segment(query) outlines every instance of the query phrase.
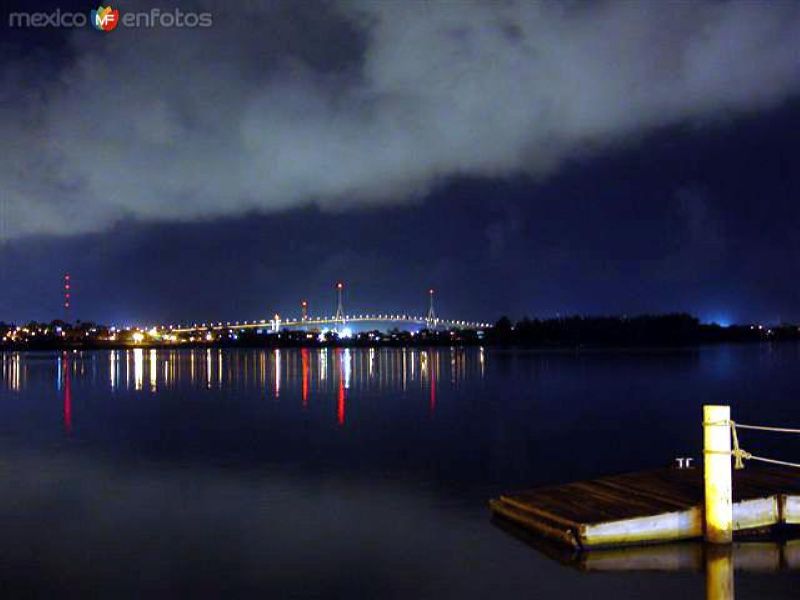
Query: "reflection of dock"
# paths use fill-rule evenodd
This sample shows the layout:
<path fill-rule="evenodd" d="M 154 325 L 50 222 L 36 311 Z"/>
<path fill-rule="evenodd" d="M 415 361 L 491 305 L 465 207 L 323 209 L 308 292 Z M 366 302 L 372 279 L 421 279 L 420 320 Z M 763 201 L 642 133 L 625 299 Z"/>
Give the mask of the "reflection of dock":
<path fill-rule="evenodd" d="M 707 568 L 709 558 L 715 559 L 720 549 L 697 540 L 660 544 L 598 549 L 588 552 L 570 548 L 533 535 L 529 531 L 506 520 L 497 519 L 494 524 L 546 556 L 564 565 L 588 572 L 704 572 Z M 789 539 L 774 541 L 755 539 L 751 541 L 737 542 L 729 546 L 731 563 L 736 571 L 755 573 L 770 573 L 800 570 L 800 539 Z"/>
<path fill-rule="evenodd" d="M 511 521 L 531 532 L 573 548 L 584 549 L 698 538 L 703 536 L 703 514 L 704 486 L 702 469 L 663 469 L 608 477 L 590 481 L 551 486 L 502 496 L 489 502 L 494 514 Z M 795 471 L 783 468 L 749 468 L 734 472 L 733 520 L 735 532 L 763 532 L 777 525 L 800 523 L 800 479 Z"/>

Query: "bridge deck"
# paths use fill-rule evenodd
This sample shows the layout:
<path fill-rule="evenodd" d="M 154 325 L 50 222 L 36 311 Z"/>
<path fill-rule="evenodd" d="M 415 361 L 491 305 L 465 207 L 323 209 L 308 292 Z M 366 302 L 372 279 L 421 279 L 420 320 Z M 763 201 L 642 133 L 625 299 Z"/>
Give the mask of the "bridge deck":
<path fill-rule="evenodd" d="M 432 320 L 422 316 L 403 314 L 380 314 L 378 315 L 346 315 L 343 320 L 325 316 L 321 317 L 309 317 L 305 319 L 265 320 L 238 322 L 214 322 L 186 325 L 159 326 L 161 330 L 168 330 L 175 333 L 183 333 L 212 330 L 231 330 L 281 328 L 338 327 L 351 323 L 364 324 L 369 323 L 398 325 L 398 324 L 461 329 L 483 329 L 491 327 L 491 323 L 437 318 Z"/>

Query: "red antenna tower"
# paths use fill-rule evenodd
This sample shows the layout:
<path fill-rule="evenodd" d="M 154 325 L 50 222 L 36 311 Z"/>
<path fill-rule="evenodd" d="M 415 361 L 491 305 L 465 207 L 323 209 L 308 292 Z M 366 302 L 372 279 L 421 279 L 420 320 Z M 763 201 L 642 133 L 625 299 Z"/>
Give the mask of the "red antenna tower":
<path fill-rule="evenodd" d="M 71 302 L 71 287 L 70 274 L 66 273 L 63 278 L 64 298 L 65 322 L 69 322 L 69 317 Z"/>

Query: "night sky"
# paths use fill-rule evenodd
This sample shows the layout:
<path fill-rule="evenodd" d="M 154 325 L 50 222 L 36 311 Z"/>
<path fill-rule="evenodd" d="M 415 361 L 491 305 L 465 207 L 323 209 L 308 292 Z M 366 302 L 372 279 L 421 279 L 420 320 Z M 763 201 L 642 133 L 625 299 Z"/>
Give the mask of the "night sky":
<path fill-rule="evenodd" d="M 720 322 L 800 320 L 800 2 L 454 3 L 388 2 L 179 2 L 181 9 L 212 12 L 213 27 L 201 29 L 11 29 L 8 12 L 94 9 L 86 3 L 4 3 L 0 47 L 0 321 L 61 317 L 60 276 L 72 273 L 74 317 L 117 324 L 266 318 L 297 313 L 300 298 L 308 298 L 313 313 L 334 311 L 334 281 L 345 280 L 347 311 L 425 311 L 427 287 L 435 286 L 440 316 L 467 319 L 683 311 Z M 113 4 L 123 12 L 175 7 L 175 2 Z"/>

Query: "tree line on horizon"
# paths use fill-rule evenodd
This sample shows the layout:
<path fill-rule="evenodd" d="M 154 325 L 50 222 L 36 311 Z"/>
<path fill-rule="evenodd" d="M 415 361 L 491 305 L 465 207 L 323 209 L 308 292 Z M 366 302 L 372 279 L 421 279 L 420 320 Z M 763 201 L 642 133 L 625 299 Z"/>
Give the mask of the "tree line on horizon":
<path fill-rule="evenodd" d="M 496 323 L 489 337 L 495 343 L 507 345 L 566 346 L 575 347 L 588 345 L 603 346 L 613 346 L 678 345 L 729 342 L 743 342 L 800 339 L 800 329 L 795 325 L 782 325 L 770 327 L 754 324 L 723 326 L 716 324 L 704 324 L 695 316 L 685 313 L 649 314 L 633 316 L 572 316 L 559 318 L 539 319 L 524 318 L 514 323 L 506 316 L 500 318 Z"/>

